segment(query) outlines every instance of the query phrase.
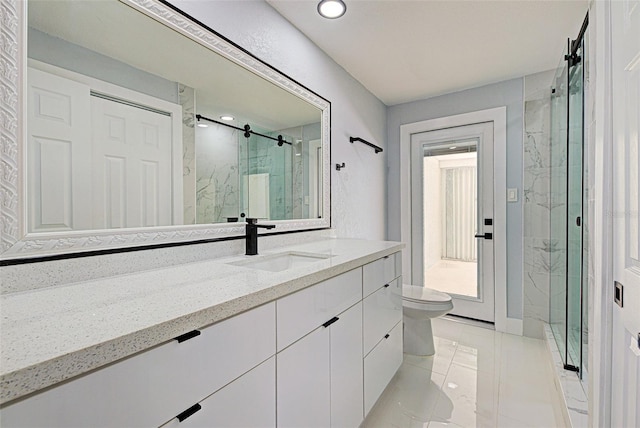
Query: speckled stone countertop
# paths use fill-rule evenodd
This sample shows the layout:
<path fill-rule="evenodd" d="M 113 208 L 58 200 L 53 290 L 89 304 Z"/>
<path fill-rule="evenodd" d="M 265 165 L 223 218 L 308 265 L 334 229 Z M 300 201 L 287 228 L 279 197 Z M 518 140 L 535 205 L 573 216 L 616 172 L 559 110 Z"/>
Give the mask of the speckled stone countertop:
<path fill-rule="evenodd" d="M 400 243 L 343 239 L 327 239 L 261 252 L 265 255 L 289 251 L 324 254 L 330 257 L 305 266 L 280 272 L 271 272 L 227 264 L 250 256 L 239 256 L 194 263 L 136 273 L 5 295 L 0 298 L 0 403 L 4 403 L 160 344 L 191 330 L 200 328 L 271 301 L 400 250 L 404 245 Z"/>

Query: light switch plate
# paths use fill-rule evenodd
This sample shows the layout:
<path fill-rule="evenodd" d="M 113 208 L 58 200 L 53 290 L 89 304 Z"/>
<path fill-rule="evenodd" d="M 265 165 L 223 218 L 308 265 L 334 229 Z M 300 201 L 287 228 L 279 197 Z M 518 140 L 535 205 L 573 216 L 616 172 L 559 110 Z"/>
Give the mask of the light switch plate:
<path fill-rule="evenodd" d="M 516 188 L 508 188 L 507 191 L 507 201 L 510 202 L 517 202 L 518 200 L 518 189 Z"/>

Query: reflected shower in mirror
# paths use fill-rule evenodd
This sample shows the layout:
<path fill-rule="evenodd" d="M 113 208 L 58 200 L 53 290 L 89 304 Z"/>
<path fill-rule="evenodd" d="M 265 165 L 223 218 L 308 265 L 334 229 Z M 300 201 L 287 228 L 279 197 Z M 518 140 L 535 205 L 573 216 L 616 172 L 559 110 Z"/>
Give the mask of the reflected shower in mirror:
<path fill-rule="evenodd" d="M 318 166 L 318 155 L 321 159 L 321 122 L 275 131 L 254 127 L 249 124 L 239 126 L 233 121 L 223 122 L 197 115 L 198 122 L 195 141 L 197 154 L 195 174 L 196 186 L 195 207 L 185 202 L 185 221 L 192 221 L 194 213 L 196 223 L 235 222 L 247 217 L 275 220 L 318 218 L 322 216 L 321 193 L 317 187 L 321 180 L 322 171 Z"/>

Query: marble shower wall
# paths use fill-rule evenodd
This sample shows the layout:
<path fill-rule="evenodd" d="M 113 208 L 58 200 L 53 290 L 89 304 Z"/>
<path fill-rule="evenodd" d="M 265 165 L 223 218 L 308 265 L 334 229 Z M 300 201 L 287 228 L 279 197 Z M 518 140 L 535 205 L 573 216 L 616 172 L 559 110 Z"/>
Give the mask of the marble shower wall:
<path fill-rule="evenodd" d="M 196 220 L 198 224 L 227 222 L 226 217 L 237 217 L 239 212 L 239 187 L 238 154 L 239 147 L 237 135 L 237 131 L 220 125 L 215 125 L 205 128 L 196 128 L 196 144 L 198 156 L 196 162 L 197 177 L 196 182 Z"/>
<path fill-rule="evenodd" d="M 196 212 L 196 197 L 195 193 L 196 183 L 196 154 L 195 131 L 195 89 L 179 83 L 178 88 L 179 103 L 182 107 L 183 116 L 182 121 L 183 157 L 183 178 L 184 224 L 195 224 Z"/>
<path fill-rule="evenodd" d="M 550 93 L 552 73 L 547 72 L 525 77 L 526 96 L 525 101 L 525 122 L 523 196 L 524 234 L 523 299 L 523 331 L 526 336 L 542 339 L 544 334 L 543 322 L 549 322 L 549 293 L 550 275 L 555 265 L 554 248 L 550 239 L 551 181 L 551 149 L 550 142 L 551 106 Z"/>

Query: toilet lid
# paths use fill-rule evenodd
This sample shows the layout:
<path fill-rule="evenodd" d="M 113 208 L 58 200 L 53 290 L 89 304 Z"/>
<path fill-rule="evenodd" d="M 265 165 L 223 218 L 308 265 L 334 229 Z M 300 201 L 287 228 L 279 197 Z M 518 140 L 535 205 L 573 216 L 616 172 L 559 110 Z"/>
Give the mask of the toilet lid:
<path fill-rule="evenodd" d="M 411 285 L 403 284 L 403 299 L 412 301 L 421 302 L 449 302 L 452 300 L 450 295 L 430 288 Z"/>

